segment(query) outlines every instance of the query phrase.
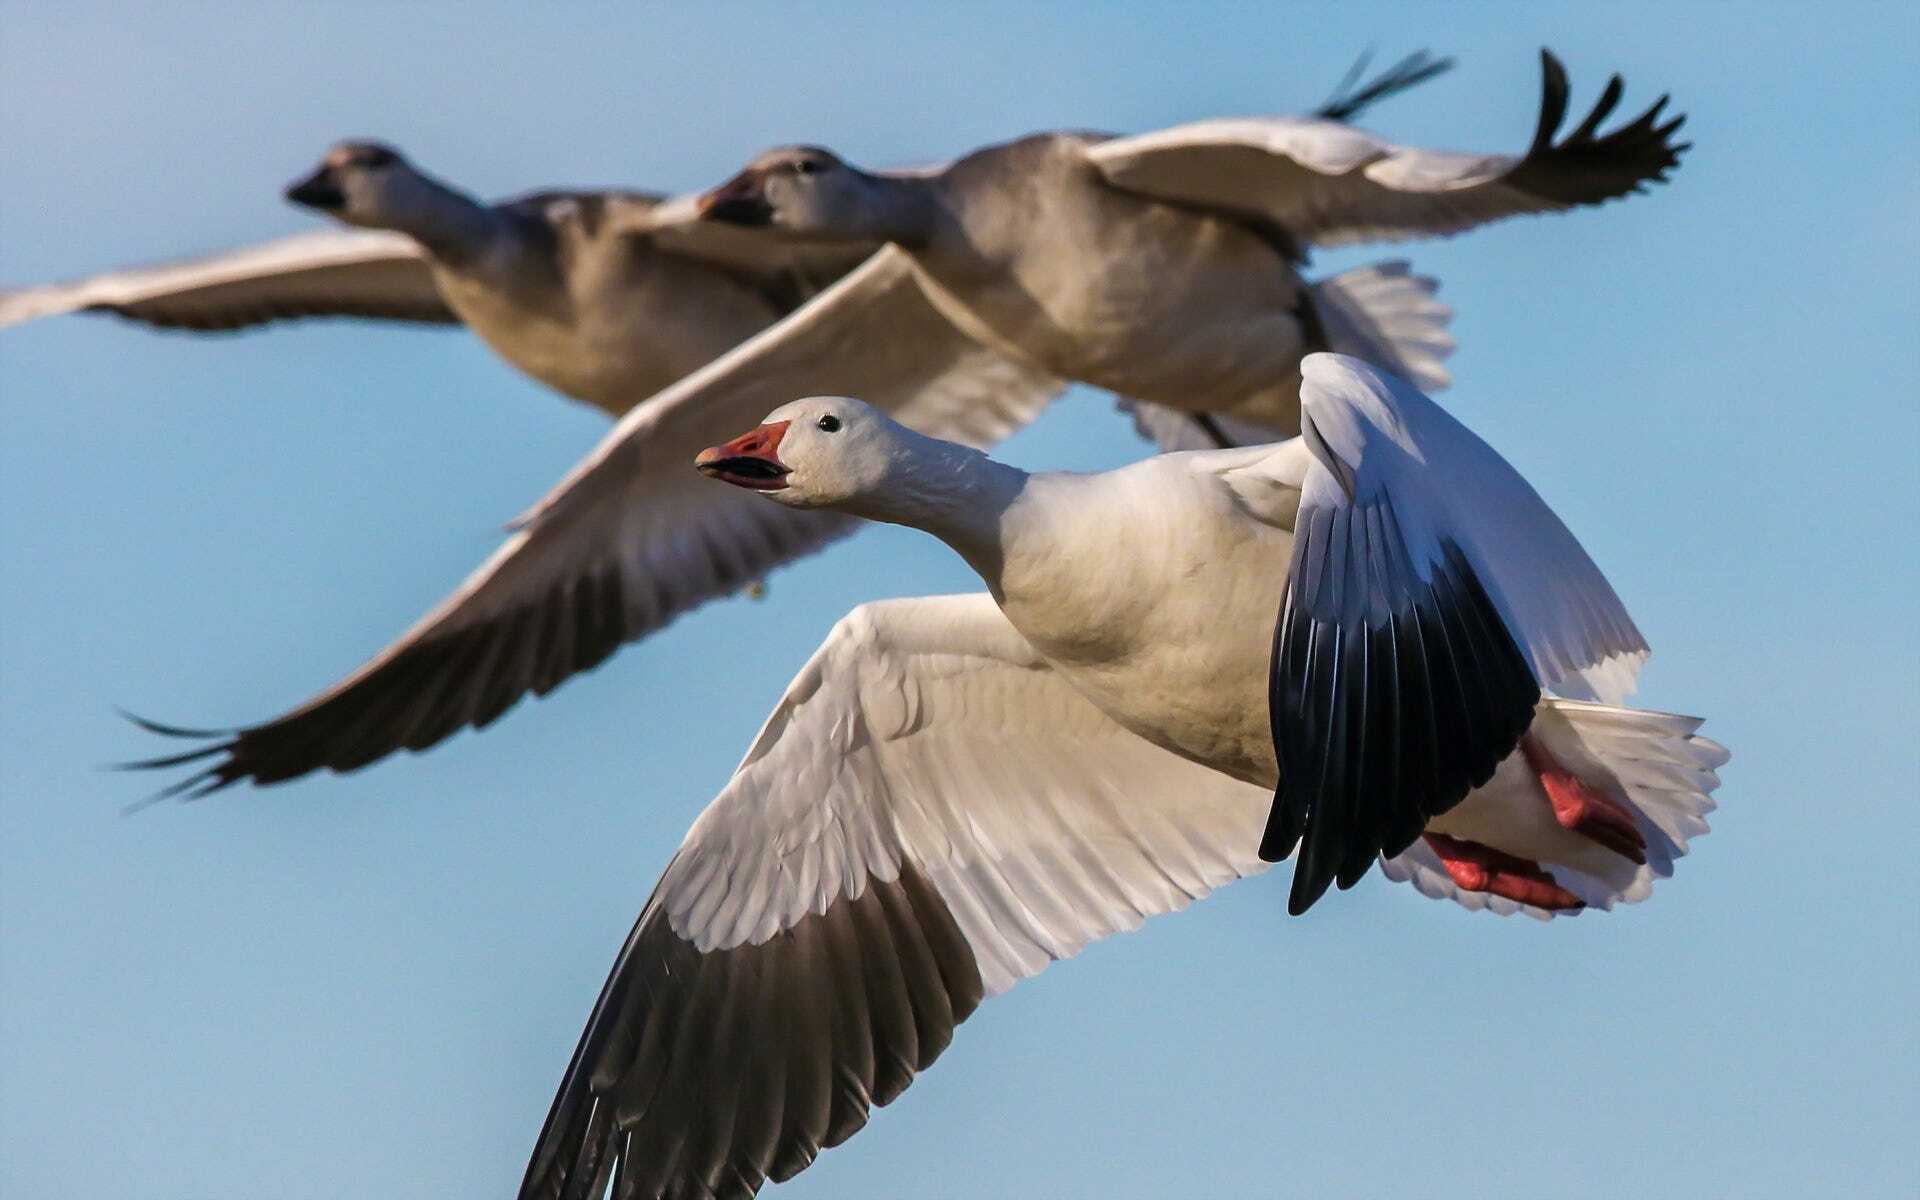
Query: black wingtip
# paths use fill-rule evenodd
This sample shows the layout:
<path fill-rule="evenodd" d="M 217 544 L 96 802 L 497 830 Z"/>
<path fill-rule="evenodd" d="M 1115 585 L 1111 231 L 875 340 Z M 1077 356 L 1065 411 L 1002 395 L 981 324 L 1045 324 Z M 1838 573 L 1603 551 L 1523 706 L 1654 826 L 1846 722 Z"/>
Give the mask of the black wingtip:
<path fill-rule="evenodd" d="M 238 729 L 206 729 L 175 726 L 144 717 L 116 704 L 113 709 L 119 716 L 133 724 L 152 733 L 175 738 L 208 739 L 230 737 L 238 733 Z"/>
<path fill-rule="evenodd" d="M 1454 58 L 1434 55 L 1424 48 L 1409 54 L 1368 83 L 1355 87 L 1372 61 L 1374 50 L 1369 46 L 1356 60 L 1324 103 L 1314 111 L 1314 116 L 1334 121 L 1348 121 L 1376 103 L 1446 73 L 1456 65 Z"/>
<path fill-rule="evenodd" d="M 1276 795 L 1270 810 L 1265 830 L 1257 853 L 1262 862 L 1277 863 L 1283 861 L 1293 852 L 1299 841 L 1300 833 L 1287 819 L 1288 811 Z"/>
<path fill-rule="evenodd" d="M 1317 901 L 1324 895 L 1332 881 L 1332 875 L 1309 875 L 1297 867 L 1289 893 L 1287 908 L 1289 916 L 1297 917 L 1306 914 Z"/>
<path fill-rule="evenodd" d="M 231 754 L 240 730 L 186 728 L 152 720 L 115 705 L 115 710 L 120 716 L 141 729 L 164 737 L 195 740 L 207 743 L 173 754 L 107 764 L 104 769 L 115 771 L 163 770 L 195 763 L 221 755 L 228 757 L 150 795 L 122 806 L 122 816 L 130 816 L 168 800 L 193 801 L 232 785 L 241 776 L 233 771 Z"/>
<path fill-rule="evenodd" d="M 176 799 L 186 802 L 197 800 L 231 785 L 235 779 L 224 775 L 217 766 L 195 774 L 148 796 L 123 805 L 120 810 L 122 817 L 130 817 L 166 801 Z"/>
<path fill-rule="evenodd" d="M 167 769 L 196 762 L 221 752 L 228 747 L 223 741 L 204 746 L 175 754 L 106 764 L 103 769 L 122 772 Z"/>
<path fill-rule="evenodd" d="M 1389 506 L 1370 511 L 1322 509 L 1303 519 L 1296 536 L 1294 567 L 1274 637 L 1269 702 L 1279 780 L 1259 852 L 1269 862 L 1298 847 L 1288 913 L 1302 915 L 1334 884 L 1349 888 L 1368 872 L 1376 856 L 1399 854 L 1428 823 L 1483 785 L 1529 727 L 1541 692 L 1533 668 L 1464 552 L 1448 540 L 1422 582 Z"/>
<path fill-rule="evenodd" d="M 1564 121 L 1570 98 L 1570 82 L 1567 71 L 1561 61 L 1550 49 L 1543 47 L 1541 53 L 1543 79 L 1541 105 L 1532 150 L 1537 151 L 1551 147 L 1554 134 Z"/>
<path fill-rule="evenodd" d="M 1507 177 L 1507 185 L 1537 198 L 1549 209 L 1596 205 L 1643 191 L 1647 185 L 1665 182 L 1686 147 L 1671 146 L 1669 139 L 1682 116 L 1660 123 L 1671 96 L 1663 95 L 1641 114 L 1603 134 L 1601 127 L 1614 112 L 1626 91 L 1622 75 L 1613 74 L 1587 114 L 1565 134 L 1558 133 L 1569 112 L 1570 88 L 1566 71 L 1557 56 L 1542 48 L 1543 79 L 1541 105 L 1534 140 L 1526 155 Z"/>

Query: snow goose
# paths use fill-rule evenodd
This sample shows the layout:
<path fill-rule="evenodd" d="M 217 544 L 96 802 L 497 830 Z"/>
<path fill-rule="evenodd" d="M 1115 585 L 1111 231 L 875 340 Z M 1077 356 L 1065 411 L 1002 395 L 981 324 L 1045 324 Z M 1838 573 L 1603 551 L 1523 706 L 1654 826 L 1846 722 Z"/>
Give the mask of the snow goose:
<path fill-rule="evenodd" d="M 219 756 L 184 789 L 195 794 L 242 780 L 269 784 L 319 769 L 354 770 L 398 749 L 424 750 L 463 726 L 485 726 L 526 692 L 541 694 L 704 600 L 735 591 L 850 527 L 844 516 L 780 511 L 700 484 L 677 465 L 787 397 L 812 391 L 857 393 L 922 432 L 984 446 L 1028 422 L 1063 385 L 1057 376 L 995 342 L 977 340 L 944 316 L 915 258 L 901 247 L 886 247 L 778 324 L 636 407 L 592 454 L 523 518 L 505 544 L 449 597 L 348 678 L 280 718 L 228 734 L 208 732 L 215 745 L 155 760 L 161 766 Z M 1451 344 L 1443 329 L 1449 313 L 1431 298 L 1432 282 L 1408 274 L 1403 263 L 1349 271 L 1294 295 L 1333 345 L 1390 361 L 1436 364 Z M 785 240 L 696 216 L 690 198 L 655 211 L 653 237 L 699 244 L 708 255 L 740 238 L 742 254 Z M 1418 54 L 1321 110 L 1338 118 L 1431 76 L 1446 63 Z M 1190 432 L 1245 438 L 1251 429 L 1230 416 L 1193 418 L 1149 405 L 1138 410 L 1139 423 L 1172 444 Z M 856 237 L 828 248 L 862 248 L 871 243 Z M 1300 340 L 1289 332 L 1289 364 L 1299 355 Z M 891 177 L 909 181 L 930 173 L 910 170 Z"/>
<path fill-rule="evenodd" d="M 1648 648 L 1613 590 L 1570 532 L 1501 456 L 1407 383 L 1349 357 L 1317 353 L 1303 363 L 1304 434 L 1280 445 L 1165 455 L 1102 474 L 1029 474 L 970 449 L 914 433 L 855 399 L 814 397 L 779 408 L 759 427 L 698 457 L 701 472 L 791 508 L 827 510 L 922 528 L 949 543 L 982 577 L 1016 630 L 1082 694 L 1124 727 L 1197 763 L 1276 791 L 1261 854 L 1275 860 L 1304 844 L 1291 905 L 1302 912 L 1334 881 L 1350 887 L 1380 850 L 1396 855 L 1516 750 L 1546 686 L 1561 695 L 1614 703 L 1629 694 Z M 1115 555 L 1115 530 L 1126 530 L 1126 553 Z"/>
<path fill-rule="evenodd" d="M 72 283 L 0 292 L 0 327 L 71 311 L 109 312 L 164 328 L 234 330 L 297 317 L 350 316 L 467 326 L 507 362 L 552 388 L 616 416 L 782 317 L 863 260 L 878 244 L 807 247 L 694 222 L 690 199 L 675 202 L 638 191 L 546 191 L 487 205 L 418 170 L 396 151 L 377 142 L 349 141 L 334 146 L 314 171 L 286 189 L 287 199 L 356 228 L 308 233 L 202 259 L 104 274 Z"/>
<path fill-rule="evenodd" d="M 1500 218 L 1604 203 L 1663 180 L 1686 148 L 1671 141 L 1683 118 L 1660 120 L 1666 99 L 1604 136 L 1597 131 L 1624 91 L 1615 75 L 1583 122 L 1556 142 L 1570 96 L 1564 67 L 1543 50 L 1544 85 L 1536 136 L 1522 156 L 1450 153 L 1402 147 L 1328 116 L 1210 120 L 1127 138 L 1078 132 L 1043 133 L 975 151 L 942 168 L 910 175 L 866 173 L 818 146 L 769 150 L 701 200 L 708 220 L 766 229 L 794 241 L 886 240 L 910 252 L 939 308 L 967 335 L 1060 376 L 1096 385 L 1139 402 L 1251 421 L 1288 437 L 1298 430 L 1298 366 L 1304 352 L 1330 348 L 1360 353 L 1431 389 L 1446 378 L 1438 360 L 1451 344 L 1433 326 L 1426 297 L 1381 290 L 1377 274 L 1311 297 L 1297 272 L 1308 246 L 1452 234 Z"/>
<path fill-rule="evenodd" d="M 1267 717 L 1269 678 L 1271 616 L 1284 591 L 1313 620 L 1326 602 L 1337 620 L 1455 637 L 1456 666 L 1402 649 L 1400 691 L 1334 711 L 1354 723 L 1341 742 L 1377 791 L 1417 796 L 1409 828 L 1335 806 L 1311 810 L 1294 884 L 1316 877 L 1331 822 L 1366 856 L 1425 894 L 1479 909 L 1547 917 L 1644 899 L 1706 825 L 1724 753 L 1689 718 L 1531 694 L 1517 729 L 1507 724 L 1496 641 L 1504 636 L 1544 680 L 1619 691 L 1643 648 L 1614 596 L 1552 514 L 1494 453 L 1414 393 L 1354 363 L 1320 355 L 1305 363 L 1308 436 L 1283 446 L 1170 455 L 1102 476 L 1029 476 L 969 450 L 919 437 L 855 401 L 814 398 L 778 408 L 760 428 L 701 456 L 703 472 L 787 506 L 828 507 L 934 531 L 977 568 L 992 594 L 878 602 L 845 617 L 789 687 L 724 790 L 694 823 L 617 958 L 531 1156 L 520 1197 L 748 1196 L 850 1136 L 933 1062 L 977 1003 L 1086 946 L 1267 867 L 1276 761 Z M 1358 575 L 1331 570 L 1315 542 L 1329 528 L 1357 539 Z M 1453 760 L 1490 751 L 1450 809 Z M 1275 703 L 1275 720 L 1322 721 L 1321 709 Z M 1478 587 L 1497 612 L 1487 621 L 1470 616 Z M 1323 773 L 1316 793 L 1330 802 L 1347 790 Z M 1394 609 L 1420 579 L 1422 600 Z"/>

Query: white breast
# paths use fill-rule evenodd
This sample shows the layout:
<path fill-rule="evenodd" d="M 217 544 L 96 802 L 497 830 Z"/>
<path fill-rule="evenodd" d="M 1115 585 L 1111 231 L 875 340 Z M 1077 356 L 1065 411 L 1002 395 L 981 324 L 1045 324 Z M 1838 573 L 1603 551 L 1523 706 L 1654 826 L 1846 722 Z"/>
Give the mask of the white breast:
<path fill-rule="evenodd" d="M 1250 515 L 1211 465 L 1247 452 L 1166 455 L 1099 476 L 1037 476 L 1009 516 L 1008 558 L 996 593 L 1013 625 L 1082 693 L 1126 727 L 1164 747 L 1242 779 L 1270 785 L 1276 777 L 1266 701 L 1269 647 L 1291 556 L 1291 532 Z"/>

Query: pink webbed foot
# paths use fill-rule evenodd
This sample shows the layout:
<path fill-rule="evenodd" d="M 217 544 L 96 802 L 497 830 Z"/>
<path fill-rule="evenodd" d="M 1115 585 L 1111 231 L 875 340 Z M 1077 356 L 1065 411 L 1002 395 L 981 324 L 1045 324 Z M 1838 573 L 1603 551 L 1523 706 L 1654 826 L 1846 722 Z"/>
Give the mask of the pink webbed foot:
<path fill-rule="evenodd" d="M 1532 735 L 1522 738 L 1521 746 L 1530 767 L 1538 776 L 1559 824 L 1638 864 L 1646 863 L 1646 840 L 1628 810 L 1565 768 Z"/>
<path fill-rule="evenodd" d="M 1584 908 L 1584 902 L 1556 882 L 1537 862 L 1511 855 L 1479 843 L 1435 833 L 1426 833 L 1424 839 L 1440 858 L 1449 876 L 1461 890 L 1491 894 L 1549 911 L 1569 911 Z"/>

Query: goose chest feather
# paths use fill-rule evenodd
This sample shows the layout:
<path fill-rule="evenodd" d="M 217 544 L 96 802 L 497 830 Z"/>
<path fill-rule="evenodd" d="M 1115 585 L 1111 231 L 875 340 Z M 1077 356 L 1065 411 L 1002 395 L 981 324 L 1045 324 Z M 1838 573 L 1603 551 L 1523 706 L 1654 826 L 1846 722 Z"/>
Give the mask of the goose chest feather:
<path fill-rule="evenodd" d="M 1269 787 L 1277 775 L 1267 711 L 1268 661 L 1274 614 L 1279 608 L 1292 548 L 1292 530 L 1250 510 L 1231 480 L 1237 459 L 1261 457 L 1270 447 L 1247 451 L 1165 455 L 1100 475 L 1050 474 L 1034 475 L 1001 519 L 1002 565 L 986 577 L 990 590 L 1013 626 L 1081 693 L 1125 727 L 1183 756 Z"/>

